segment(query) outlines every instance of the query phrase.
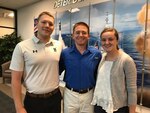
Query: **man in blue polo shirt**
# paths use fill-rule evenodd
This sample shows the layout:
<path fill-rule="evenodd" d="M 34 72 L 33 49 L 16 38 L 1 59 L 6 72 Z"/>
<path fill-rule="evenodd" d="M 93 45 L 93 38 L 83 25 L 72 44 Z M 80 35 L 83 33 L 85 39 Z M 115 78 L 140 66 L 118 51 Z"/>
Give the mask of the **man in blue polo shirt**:
<path fill-rule="evenodd" d="M 101 58 L 101 54 L 99 50 L 94 47 L 88 47 L 89 33 L 89 27 L 86 23 L 82 22 L 79 22 L 75 24 L 73 28 L 73 39 L 75 42 L 75 44 L 71 47 L 64 49 L 61 54 L 60 63 L 60 74 L 65 70 L 64 80 L 66 83 L 66 87 L 64 91 L 64 113 L 93 113 L 93 105 L 92 107 L 91 102 L 93 95 L 93 90 L 95 86 L 96 80 L 96 74 L 98 65 Z"/>

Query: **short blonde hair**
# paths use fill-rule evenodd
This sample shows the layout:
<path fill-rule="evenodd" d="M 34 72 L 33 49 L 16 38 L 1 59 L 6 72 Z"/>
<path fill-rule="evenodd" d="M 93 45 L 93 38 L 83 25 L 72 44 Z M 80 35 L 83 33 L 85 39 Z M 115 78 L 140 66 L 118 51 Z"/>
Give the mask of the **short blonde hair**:
<path fill-rule="evenodd" d="M 40 13 L 37 19 L 38 22 L 40 18 L 40 17 L 44 15 L 47 15 L 53 18 L 54 20 L 54 16 L 49 12 L 45 11 L 41 13 Z"/>

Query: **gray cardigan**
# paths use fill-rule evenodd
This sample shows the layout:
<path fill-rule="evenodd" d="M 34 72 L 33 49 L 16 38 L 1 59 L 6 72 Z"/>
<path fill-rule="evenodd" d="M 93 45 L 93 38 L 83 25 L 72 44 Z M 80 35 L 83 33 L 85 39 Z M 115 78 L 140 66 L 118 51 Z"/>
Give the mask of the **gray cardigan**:
<path fill-rule="evenodd" d="M 136 83 L 137 79 L 137 73 L 135 64 L 132 58 L 127 54 L 121 50 L 119 50 L 120 52 L 119 56 L 113 63 L 110 74 L 110 80 L 112 96 L 113 101 L 114 109 L 118 109 L 125 106 L 136 105 L 137 103 L 137 87 Z M 99 70 L 105 61 L 106 53 L 103 53 L 103 56 L 98 68 L 98 70 Z"/>

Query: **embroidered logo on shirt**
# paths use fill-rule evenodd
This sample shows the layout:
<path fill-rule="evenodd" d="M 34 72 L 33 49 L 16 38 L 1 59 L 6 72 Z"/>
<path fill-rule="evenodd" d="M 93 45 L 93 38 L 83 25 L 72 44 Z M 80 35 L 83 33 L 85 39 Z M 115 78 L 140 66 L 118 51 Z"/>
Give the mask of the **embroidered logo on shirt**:
<path fill-rule="evenodd" d="M 37 50 L 33 50 L 33 53 L 37 53 L 38 51 Z"/>
<path fill-rule="evenodd" d="M 58 51 L 56 49 L 56 48 L 53 48 L 54 52 Z"/>
<path fill-rule="evenodd" d="M 95 57 L 95 59 L 99 59 L 99 57 Z"/>

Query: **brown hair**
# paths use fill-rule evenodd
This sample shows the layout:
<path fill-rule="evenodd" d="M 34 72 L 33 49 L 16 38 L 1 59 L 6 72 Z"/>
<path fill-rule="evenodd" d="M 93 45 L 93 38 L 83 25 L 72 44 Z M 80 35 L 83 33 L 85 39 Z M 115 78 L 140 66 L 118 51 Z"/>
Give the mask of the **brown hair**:
<path fill-rule="evenodd" d="M 41 13 L 40 13 L 37 19 L 38 22 L 40 18 L 40 17 L 44 15 L 47 15 L 53 18 L 54 20 L 54 16 L 50 13 L 46 11 L 45 11 Z"/>
<path fill-rule="evenodd" d="M 88 35 L 89 33 L 89 26 L 84 22 L 80 22 L 76 23 L 73 27 L 73 34 L 75 29 L 75 28 L 80 25 L 82 25 L 86 27 L 88 31 Z"/>

